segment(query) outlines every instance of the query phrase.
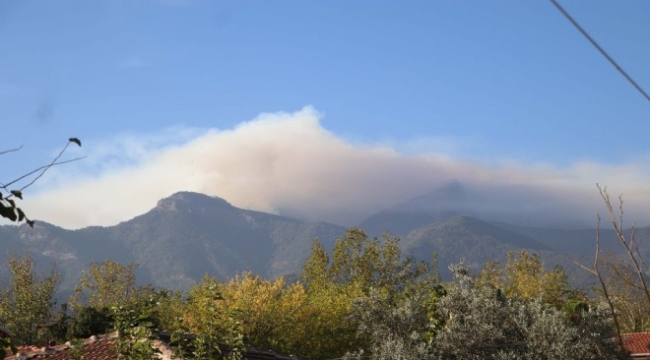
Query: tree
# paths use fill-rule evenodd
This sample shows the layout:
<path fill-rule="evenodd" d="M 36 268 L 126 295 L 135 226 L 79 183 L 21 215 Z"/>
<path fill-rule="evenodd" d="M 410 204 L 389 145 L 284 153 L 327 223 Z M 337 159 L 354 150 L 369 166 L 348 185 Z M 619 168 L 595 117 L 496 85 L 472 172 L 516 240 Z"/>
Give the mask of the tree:
<path fill-rule="evenodd" d="M 136 300 L 124 303 L 113 303 L 110 307 L 110 311 L 114 321 L 114 327 L 118 334 L 118 338 L 113 347 L 118 355 L 118 359 L 133 360 L 150 360 L 159 359 L 158 354 L 161 352 L 154 345 L 158 332 L 157 324 L 155 320 L 156 302 L 154 296 L 146 297 L 137 297 Z"/>
<path fill-rule="evenodd" d="M 243 335 L 241 325 L 234 313 L 225 307 L 223 293 L 220 285 L 216 278 L 206 275 L 201 281 L 189 290 L 187 298 L 184 302 L 179 318 L 180 322 L 174 330 L 175 335 L 171 340 L 178 344 L 178 349 L 183 358 L 197 360 L 212 359 L 219 354 L 231 359 L 240 359 L 243 348 Z M 192 333 L 191 337 L 187 338 L 186 333 Z"/>
<path fill-rule="evenodd" d="M 517 296 L 527 299 L 535 299 L 540 298 L 544 303 L 553 305 L 558 309 L 562 307 L 567 300 L 578 297 L 580 294 L 570 288 L 566 274 L 560 267 L 556 267 L 551 270 L 545 268 L 538 254 L 530 254 L 524 250 L 517 254 L 508 251 L 507 261 L 503 270 L 498 261 L 487 262 L 478 276 L 476 286 L 489 286 L 502 291 L 509 296 Z"/>
<path fill-rule="evenodd" d="M 445 321 L 443 329 L 436 336 L 436 358 L 445 359 L 586 359 L 609 359 L 624 358 L 624 351 L 615 343 L 611 317 L 602 304 L 596 304 L 585 310 L 578 323 L 570 322 L 560 310 L 545 304 L 540 298 L 528 299 L 521 297 L 509 297 L 499 289 L 477 285 L 464 264 L 458 264 L 451 269 L 455 279 L 447 288 L 447 295 L 441 298 L 438 309 L 441 317 Z"/>
<path fill-rule="evenodd" d="M 577 264 L 595 276 L 599 282 L 598 292 L 608 307 L 615 326 L 620 347 L 624 346 L 622 331 L 632 331 L 647 330 L 650 323 L 647 312 L 650 307 L 650 280 L 648 276 L 650 270 L 640 251 L 634 225 L 626 231 L 624 224 L 623 198 L 621 194 L 618 199 L 618 211 L 615 210 L 606 188 L 601 188 L 599 184 L 596 184 L 606 209 L 612 228 L 619 243 L 624 251 L 624 258 L 604 258 L 600 248 L 600 229 L 601 217 L 598 213 L 595 245 L 596 249 L 592 265 L 590 267 L 582 264 Z"/>
<path fill-rule="evenodd" d="M 309 291 L 329 283 L 354 288 L 364 294 L 368 294 L 371 289 L 379 289 L 384 292 L 394 294 L 402 292 L 428 274 L 434 276 L 438 274 L 431 273 L 432 269 L 426 262 L 417 262 L 411 257 L 403 258 L 399 246 L 400 239 L 386 233 L 380 238 L 369 238 L 362 229 L 352 228 L 347 231 L 345 237 L 336 241 L 330 258 L 320 243 L 316 240 L 312 246 L 312 253 L 306 263 L 303 273 L 303 278 Z"/>
<path fill-rule="evenodd" d="M 312 253 L 304 266 L 303 277 L 309 296 L 309 306 L 317 309 L 306 330 L 313 339 L 320 339 L 320 343 L 310 345 L 321 350 L 318 354 L 309 354 L 314 358 L 339 357 L 347 352 L 349 357 L 370 356 L 378 359 L 390 351 L 391 345 L 408 346 L 414 345 L 406 340 L 404 328 L 419 329 L 422 339 L 426 339 L 428 330 L 419 323 L 395 327 L 395 316 L 409 309 L 431 309 L 439 283 L 436 269 L 423 262 L 419 263 L 408 257 L 403 259 L 399 245 L 399 239 L 386 234 L 379 238 L 369 238 L 361 229 L 349 229 L 344 238 L 336 240 L 330 257 L 318 241 L 313 242 Z M 428 318 L 430 312 L 415 312 L 411 320 L 418 316 Z M 385 342 L 396 337 L 400 339 L 395 342 Z"/>
<path fill-rule="evenodd" d="M 34 221 L 29 219 L 21 208 L 17 206 L 15 199 L 23 200 L 23 191 L 32 185 L 46 173 L 51 167 L 79 160 L 81 157 L 63 161 L 58 161 L 65 152 L 70 144 L 74 143 L 81 147 L 81 141 L 77 138 L 71 137 L 66 144 L 56 157 L 48 164 L 37 168 L 27 173 L 4 183 L 0 183 L 0 216 L 13 222 L 20 222 L 25 221 L 29 226 L 34 227 Z M 8 153 L 19 151 L 22 147 L 0 151 L 0 155 L 4 155 Z"/>
<path fill-rule="evenodd" d="M 123 265 L 108 259 L 100 263 L 92 262 L 87 270 L 83 271 L 80 281 L 80 285 L 75 286 L 74 295 L 72 295 L 69 301 L 73 312 L 78 310 L 85 305 L 97 309 L 106 309 L 117 303 L 122 303 L 132 301 L 142 296 L 154 292 L 151 288 L 137 286 L 135 271 L 138 265 L 134 263 Z"/>
<path fill-rule="evenodd" d="M 610 254 L 603 254 L 601 266 L 601 274 L 605 285 L 607 289 L 607 294 L 612 304 L 615 309 L 621 332 L 641 332 L 650 330 L 650 302 L 648 302 L 645 291 L 639 284 L 637 276 L 633 266 L 624 258 Z M 603 289 L 597 289 L 597 295 L 604 296 Z M 643 276 L 647 276 L 646 272 Z"/>
<path fill-rule="evenodd" d="M 353 314 L 359 323 L 358 334 L 362 337 L 370 339 L 368 349 L 362 349 L 356 352 L 346 354 L 345 359 L 402 360 L 418 360 L 430 358 L 433 350 L 433 337 L 431 336 L 434 332 L 429 314 L 428 302 L 425 293 L 420 293 L 409 297 L 399 304 L 392 306 L 386 306 L 385 296 L 373 289 L 367 298 L 357 299 L 353 305 L 354 309 Z"/>
<path fill-rule="evenodd" d="M 282 277 L 276 279 L 272 281 L 266 280 L 259 276 L 248 272 L 237 276 L 222 286 L 224 308 L 235 316 L 242 328 L 244 342 L 265 349 L 271 349 L 283 353 L 293 352 L 297 345 L 295 328 L 301 320 L 300 316 L 307 305 L 307 294 L 302 284 L 298 283 L 287 285 Z"/>
<path fill-rule="evenodd" d="M 108 308 L 104 308 L 98 309 L 93 307 L 85 306 L 76 311 L 73 316 L 68 319 L 66 339 L 81 339 L 89 337 L 93 335 L 108 333 L 112 327 L 114 322 L 113 316 Z"/>
<path fill-rule="evenodd" d="M 42 344 L 48 341 L 47 334 L 39 333 L 39 328 L 48 323 L 55 303 L 54 297 L 59 281 L 59 274 L 54 267 L 45 277 L 37 274 L 34 267 L 34 260 L 28 256 L 12 256 L 7 263 L 11 275 L 8 286 L 0 292 L 0 321 L 13 335 L 12 340 L 16 345 L 27 344 Z"/>

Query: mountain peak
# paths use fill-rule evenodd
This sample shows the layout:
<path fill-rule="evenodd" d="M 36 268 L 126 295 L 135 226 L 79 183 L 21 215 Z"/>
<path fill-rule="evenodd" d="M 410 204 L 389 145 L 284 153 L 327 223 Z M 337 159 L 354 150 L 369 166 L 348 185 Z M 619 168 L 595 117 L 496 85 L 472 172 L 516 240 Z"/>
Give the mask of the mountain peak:
<path fill-rule="evenodd" d="M 360 225 L 370 233 L 377 236 L 387 230 L 394 235 L 407 235 L 410 231 L 429 224 L 437 224 L 459 215 L 471 215 L 468 204 L 468 196 L 464 188 L 459 181 L 453 180 L 447 184 L 429 193 L 398 204 L 375 214 L 364 220 Z"/>
<path fill-rule="evenodd" d="M 427 194 L 417 197 L 395 206 L 391 210 L 411 212 L 416 211 L 430 212 L 451 211 L 462 213 L 467 213 L 467 208 L 468 195 L 462 184 L 457 180 L 452 180 L 451 182 Z"/>
<path fill-rule="evenodd" d="M 194 192 L 183 191 L 177 192 L 166 198 L 159 200 L 155 209 L 162 210 L 176 210 L 180 208 L 195 207 L 203 208 L 210 207 L 219 207 L 232 208 L 232 205 L 222 198 L 209 196 L 204 194 Z"/>

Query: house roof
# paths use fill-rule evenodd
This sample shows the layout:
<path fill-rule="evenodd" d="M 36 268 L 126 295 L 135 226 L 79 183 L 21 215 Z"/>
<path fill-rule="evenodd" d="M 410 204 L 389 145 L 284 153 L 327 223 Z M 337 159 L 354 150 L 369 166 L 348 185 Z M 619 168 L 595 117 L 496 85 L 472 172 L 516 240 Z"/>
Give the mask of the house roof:
<path fill-rule="evenodd" d="M 73 360 L 74 347 L 69 341 L 65 344 L 45 347 L 27 346 L 19 347 L 16 354 L 9 353 L 3 360 L 11 360 L 15 359 L 28 360 L 36 359 L 59 360 Z M 117 357 L 113 347 L 117 339 L 117 333 L 115 332 L 110 334 L 94 336 L 84 340 L 81 350 L 81 354 L 84 360 L 116 360 Z M 248 347 L 242 356 L 248 360 L 297 360 L 297 358 L 280 355 L 272 351 L 265 351 L 256 349 L 252 347 Z M 174 356 L 173 351 L 165 341 L 155 341 L 154 346 L 162 352 L 158 356 L 162 360 L 181 359 Z"/>
<path fill-rule="evenodd" d="M 44 347 L 28 346 L 18 347 L 16 355 L 9 353 L 4 360 L 15 359 L 37 359 L 60 360 L 72 360 L 73 356 L 74 346 L 69 342 L 62 345 L 48 346 Z M 83 340 L 83 347 L 80 349 L 84 359 L 93 360 L 114 360 L 116 357 L 112 347 L 117 337 L 115 332 L 107 335 L 93 336 L 87 339 Z"/>
<path fill-rule="evenodd" d="M 628 333 L 622 334 L 623 339 L 623 343 L 624 349 L 632 354 L 633 356 L 636 355 L 650 354 L 650 332 L 638 332 L 636 333 Z"/>

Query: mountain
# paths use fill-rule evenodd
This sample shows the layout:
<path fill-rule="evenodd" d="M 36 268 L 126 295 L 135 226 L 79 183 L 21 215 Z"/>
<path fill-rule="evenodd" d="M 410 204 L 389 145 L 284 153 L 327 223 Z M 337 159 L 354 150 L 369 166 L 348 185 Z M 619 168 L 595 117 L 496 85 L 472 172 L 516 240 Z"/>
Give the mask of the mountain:
<path fill-rule="evenodd" d="M 223 199 L 188 192 L 180 192 L 159 201 L 156 207 L 142 215 L 111 227 L 90 227 L 77 230 L 66 230 L 44 222 L 38 222 L 34 229 L 24 226 L 0 226 L 4 253 L 20 253 L 26 250 L 35 256 L 38 263 L 56 262 L 61 270 L 67 275 L 61 287 L 62 291 L 69 291 L 78 280 L 82 271 L 92 261 L 101 261 L 108 259 L 123 263 L 136 261 L 139 265 L 138 279 L 143 282 L 171 289 L 185 289 L 206 274 L 216 275 L 219 279 L 227 279 L 242 271 L 250 271 L 268 277 L 298 273 L 309 253 L 312 240 L 318 238 L 330 249 L 335 238 L 343 236 L 346 229 L 332 224 L 304 222 L 280 216 L 235 208 Z"/>
<path fill-rule="evenodd" d="M 499 222 L 493 222 L 492 225 L 532 238 L 557 252 L 582 256 L 586 255 L 591 256 L 595 253 L 595 245 L 596 233 L 595 229 L 574 229 L 550 228 L 523 226 Z M 621 250 L 619 242 L 613 230 L 611 229 L 600 229 L 600 245 L 602 251 L 616 252 Z M 645 238 L 645 234 L 643 230 L 640 237 Z"/>
<path fill-rule="evenodd" d="M 403 236 L 415 229 L 434 223 L 439 223 L 459 215 L 471 215 L 468 204 L 468 195 L 464 187 L 457 181 L 453 181 L 448 184 L 427 194 L 409 200 L 395 205 L 370 216 L 359 224 L 360 228 L 375 236 L 380 236 L 384 231 L 397 236 Z"/>
<path fill-rule="evenodd" d="M 486 261 L 493 260 L 505 261 L 507 252 L 537 252 L 548 267 L 562 266 L 576 284 L 589 284 L 594 279 L 575 263 L 591 264 L 595 250 L 595 229 L 563 226 L 556 222 L 554 226 L 542 225 L 534 226 L 535 219 L 523 211 L 516 216 L 518 209 L 495 204 L 494 208 L 486 207 L 488 197 L 473 188 L 470 192 L 456 180 L 441 188 L 378 212 L 360 223 L 359 227 L 376 237 L 385 232 L 402 238 L 403 251 L 419 260 L 430 261 L 432 254 L 436 252 L 441 275 L 448 275 L 447 266 L 462 259 L 477 269 Z M 600 234 L 602 250 L 622 254 L 620 243 L 611 229 L 601 229 Z M 646 259 L 650 259 L 650 228 L 639 228 L 636 232 L 642 255 L 647 253 Z"/>
<path fill-rule="evenodd" d="M 236 208 L 221 198 L 186 192 L 179 192 L 158 202 L 156 206 L 146 213 L 114 226 L 104 227 L 94 226 L 71 231 L 45 222 L 37 222 L 33 229 L 27 226 L 0 226 L 0 257 L 29 252 L 43 269 L 54 262 L 65 276 L 60 287 L 63 293 L 70 292 L 90 262 L 108 259 L 122 263 L 135 262 L 139 264 L 137 276 L 140 282 L 170 289 L 186 289 L 208 273 L 224 280 L 244 271 L 251 271 L 268 278 L 282 275 L 296 277 L 309 254 L 312 241 L 318 237 L 328 251 L 332 249 L 335 240 L 345 235 L 345 228 L 321 222 L 306 222 L 282 216 Z M 477 271 L 486 261 L 495 260 L 505 261 L 507 251 L 539 253 L 547 267 L 562 266 L 577 284 L 588 284 L 592 278 L 574 263 L 590 264 L 595 250 L 595 229 L 538 227 L 482 218 L 473 208 L 472 195 L 457 181 L 444 187 L 379 212 L 359 225 L 371 236 L 378 236 L 385 231 L 402 238 L 401 246 L 404 254 L 429 262 L 433 253 L 437 253 L 440 272 L 445 278 L 448 264 L 464 259 Z M 612 230 L 602 229 L 601 234 L 602 249 L 621 252 L 621 247 Z M 641 228 L 636 231 L 641 254 L 650 260 L 650 228 Z M 7 270 L 0 268 L 0 278 Z"/>
<path fill-rule="evenodd" d="M 462 260 L 476 270 L 480 269 L 485 262 L 495 260 L 504 261 L 508 251 L 518 252 L 523 250 L 546 255 L 550 255 L 554 253 L 552 249 L 532 238 L 494 225 L 469 216 L 457 216 L 441 223 L 434 223 L 412 231 L 403 239 L 404 251 L 419 260 L 430 260 L 433 253 L 437 255 L 439 268 L 444 278 L 449 275 L 447 269 L 450 264 Z"/>

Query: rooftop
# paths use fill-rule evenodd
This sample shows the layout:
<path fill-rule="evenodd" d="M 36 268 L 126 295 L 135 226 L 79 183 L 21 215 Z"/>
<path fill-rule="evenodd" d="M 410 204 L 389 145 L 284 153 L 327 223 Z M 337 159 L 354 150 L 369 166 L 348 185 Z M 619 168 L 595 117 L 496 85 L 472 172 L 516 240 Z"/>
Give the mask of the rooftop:
<path fill-rule="evenodd" d="M 68 342 L 61 345 L 55 345 L 43 347 L 29 346 L 18 347 L 16 354 L 9 353 L 4 359 L 7 360 L 19 359 L 23 360 L 34 359 L 61 360 L 73 360 L 76 351 L 74 343 Z M 95 335 L 83 340 L 83 345 L 80 349 L 80 354 L 84 360 L 116 360 L 117 357 L 113 347 L 117 339 L 117 332 L 104 335 Z M 256 349 L 248 346 L 243 356 L 246 360 L 298 360 L 294 357 L 284 356 L 271 351 L 265 351 Z M 156 341 L 154 346 L 162 352 L 158 356 L 163 360 L 182 359 L 178 357 L 174 357 L 173 351 L 165 341 Z"/>
<path fill-rule="evenodd" d="M 637 357 L 641 356 L 650 358 L 650 332 L 639 332 L 635 333 L 628 333 L 622 334 L 623 338 L 623 345 L 626 350 L 631 353 L 633 357 Z"/>

